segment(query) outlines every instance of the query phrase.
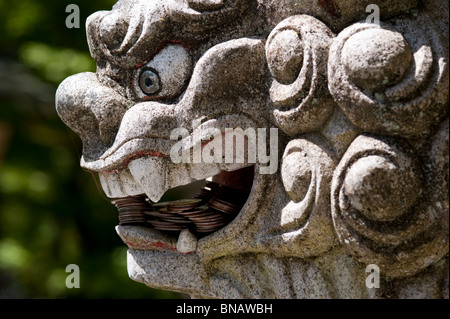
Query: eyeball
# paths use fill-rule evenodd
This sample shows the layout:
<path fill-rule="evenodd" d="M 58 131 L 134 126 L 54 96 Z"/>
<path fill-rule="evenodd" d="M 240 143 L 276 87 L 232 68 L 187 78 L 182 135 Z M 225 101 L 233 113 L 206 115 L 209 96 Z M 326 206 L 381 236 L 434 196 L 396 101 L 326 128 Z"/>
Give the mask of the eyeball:
<path fill-rule="evenodd" d="M 139 84 L 140 88 L 144 94 L 151 95 L 159 91 L 160 89 L 160 80 L 158 75 L 154 71 L 150 70 L 146 70 L 141 73 L 139 80 Z"/>
<path fill-rule="evenodd" d="M 152 58 L 152 60 L 145 64 L 135 71 L 133 85 L 134 92 L 137 98 L 144 100 L 160 99 L 172 99 L 178 97 L 182 92 L 192 72 L 192 61 L 188 51 L 183 45 L 168 45 Z"/>

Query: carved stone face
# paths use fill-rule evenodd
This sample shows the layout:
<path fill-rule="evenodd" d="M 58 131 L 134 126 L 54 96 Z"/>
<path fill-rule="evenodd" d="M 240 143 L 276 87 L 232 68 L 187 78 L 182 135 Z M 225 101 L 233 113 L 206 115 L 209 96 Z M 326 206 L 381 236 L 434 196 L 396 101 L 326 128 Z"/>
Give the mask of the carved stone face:
<path fill-rule="evenodd" d="M 235 0 L 141 1 L 121 0 L 109 11 L 98 12 L 88 18 L 87 31 L 91 54 L 97 62 L 97 72 L 72 75 L 60 85 L 57 94 L 57 111 L 63 121 L 79 135 L 83 142 L 82 167 L 99 175 L 104 192 L 112 199 L 145 194 L 153 204 L 159 202 L 164 194 L 179 186 L 210 179 L 220 184 L 249 194 L 236 217 L 224 227 L 206 236 L 190 232 L 170 232 L 142 226 L 118 226 L 117 231 L 129 248 L 128 268 L 131 278 L 153 287 L 184 292 L 199 296 L 264 298 L 367 297 L 369 293 L 365 284 L 365 265 L 376 264 L 386 280 L 418 276 L 425 270 L 440 274 L 444 266 L 438 263 L 448 252 L 448 85 L 448 47 L 437 28 L 430 24 L 427 10 L 413 15 L 396 16 L 416 7 L 416 1 L 402 1 L 394 5 L 380 5 L 383 17 L 392 19 L 379 25 L 356 21 L 365 13 L 366 4 L 359 1 L 253 1 Z M 227 162 L 220 156 L 209 162 L 200 156 L 195 162 L 195 150 L 203 150 L 210 140 L 225 135 L 227 128 L 266 133 L 257 145 L 270 160 L 252 161 L 249 155 L 242 161 Z M 193 154 L 188 163 L 173 161 L 173 149 L 177 142 Z M 397 297 L 417 292 L 400 282 L 395 293 Z M 244 151 L 250 149 L 247 135 Z"/>

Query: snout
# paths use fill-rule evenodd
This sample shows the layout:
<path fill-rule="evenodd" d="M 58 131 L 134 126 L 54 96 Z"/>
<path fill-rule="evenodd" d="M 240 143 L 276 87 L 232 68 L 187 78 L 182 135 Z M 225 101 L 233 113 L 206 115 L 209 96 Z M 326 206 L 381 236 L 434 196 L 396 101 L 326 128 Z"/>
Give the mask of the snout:
<path fill-rule="evenodd" d="M 168 155 L 173 144 L 169 137 L 175 128 L 185 128 L 192 132 L 191 127 L 194 120 L 206 121 L 236 114 L 247 117 L 254 123 L 254 127 L 267 127 L 268 120 L 267 91 L 265 78 L 267 70 L 264 51 L 264 41 L 256 39 L 241 39 L 230 41 L 217 45 L 204 54 L 197 63 L 185 92 L 173 103 L 162 101 L 147 101 L 137 102 L 133 99 L 128 99 L 117 90 L 99 80 L 98 75 L 91 73 L 82 73 L 69 77 L 59 86 L 56 96 L 56 106 L 58 114 L 65 123 L 81 137 L 83 144 L 83 154 L 82 165 L 86 164 L 85 168 L 95 171 L 116 169 L 103 160 L 120 150 L 126 155 L 138 152 L 152 152 Z M 225 127 L 236 127 L 237 123 L 221 123 Z M 116 153 L 114 166 L 122 158 Z M 244 66 L 250 63 L 249 67 Z"/>
<path fill-rule="evenodd" d="M 69 77 L 62 82 L 58 88 L 56 94 L 56 110 L 63 122 L 79 135 L 83 143 L 83 155 L 85 159 L 94 159 L 99 157 L 112 145 L 123 116 L 128 108 L 128 103 L 126 99 L 111 88 L 102 84 L 94 73 L 81 73 Z"/>

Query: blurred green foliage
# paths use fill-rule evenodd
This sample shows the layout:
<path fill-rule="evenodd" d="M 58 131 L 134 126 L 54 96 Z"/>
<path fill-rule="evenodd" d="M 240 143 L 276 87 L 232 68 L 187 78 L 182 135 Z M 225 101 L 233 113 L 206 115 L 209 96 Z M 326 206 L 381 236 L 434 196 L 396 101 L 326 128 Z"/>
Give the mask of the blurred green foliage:
<path fill-rule="evenodd" d="M 0 216 L 0 298 L 179 298 L 178 294 L 151 289 L 128 278 L 126 267 L 126 247 L 114 231 L 117 220 L 117 211 L 104 196 L 91 175 L 80 168 L 81 142 L 58 118 L 54 105 L 54 95 L 58 84 L 66 77 L 75 73 L 95 70 L 95 64 L 89 55 L 83 23 L 90 14 L 99 10 L 110 10 L 115 0 L 69 0 L 24 0 L 18 1 L 0 0 Z M 69 30 L 65 25 L 66 16 L 65 7 L 71 3 L 76 3 L 81 11 L 82 28 Z M 64 283 L 69 274 L 64 271 L 68 264 L 77 264 L 80 268 L 80 289 L 67 289 Z"/>

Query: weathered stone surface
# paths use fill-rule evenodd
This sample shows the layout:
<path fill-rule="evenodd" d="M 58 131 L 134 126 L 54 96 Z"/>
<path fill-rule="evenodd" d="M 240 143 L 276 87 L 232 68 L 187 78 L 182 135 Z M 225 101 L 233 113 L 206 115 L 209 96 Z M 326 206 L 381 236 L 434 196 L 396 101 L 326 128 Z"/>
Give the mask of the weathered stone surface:
<path fill-rule="evenodd" d="M 359 136 L 349 148 L 336 169 L 332 186 L 333 218 L 338 235 L 342 243 L 361 260 L 368 264 L 377 264 L 383 273 L 393 277 L 402 277 L 414 274 L 442 258 L 448 251 L 448 228 L 445 224 L 449 211 L 435 209 L 428 199 L 431 195 L 420 170 L 420 164 L 412 151 L 407 145 L 391 139 L 366 136 Z"/>
<path fill-rule="evenodd" d="M 448 95 L 444 92 L 448 92 L 448 44 L 430 21 L 428 15 L 424 14 L 412 19 L 395 19 L 390 23 L 386 23 L 379 26 L 374 24 L 356 23 L 343 30 L 334 41 L 330 49 L 329 64 L 329 83 L 331 93 L 349 120 L 363 131 L 408 137 L 430 134 L 430 126 L 443 120 L 447 112 Z"/>
<path fill-rule="evenodd" d="M 151 228 L 139 226 L 124 226 L 120 225 L 116 227 L 117 233 L 127 246 L 131 249 L 137 250 L 172 251 L 176 251 L 177 247 L 177 242 L 176 237 L 165 234 L 165 233 Z"/>
<path fill-rule="evenodd" d="M 290 135 L 294 136 L 299 133 L 304 133 L 318 129 L 330 117 L 334 105 L 327 88 L 326 74 L 328 55 L 328 50 L 333 34 L 323 23 L 312 17 L 304 15 L 296 15 L 283 20 L 271 33 L 267 39 L 266 52 L 269 68 L 273 77 L 270 93 L 271 99 L 276 108 L 273 112 L 277 126 Z M 297 40 L 292 44 L 293 34 L 297 34 Z M 296 55 L 296 60 L 286 55 Z"/>
<path fill-rule="evenodd" d="M 188 293 L 197 297 L 238 298 L 448 298 L 449 205 L 448 190 L 449 135 L 448 122 L 448 16 L 442 13 L 449 3 L 443 0 L 422 1 L 260 0 L 234 0 L 142 1 L 120 0 L 111 11 L 97 12 L 86 21 L 90 52 L 97 63 L 97 72 L 74 75 L 63 82 L 57 92 L 57 111 L 63 121 L 79 135 L 83 143 L 82 168 L 98 173 L 105 194 L 112 198 L 146 194 L 151 201 L 158 202 L 166 192 L 179 186 L 207 179 L 250 193 L 239 213 L 227 226 L 205 236 L 186 229 L 177 234 L 140 226 L 117 226 L 117 232 L 128 247 L 128 270 L 131 278 L 152 287 Z M 238 142 L 231 147 L 233 163 L 224 162 L 225 155 L 195 153 L 200 150 L 216 151 L 227 128 L 241 128 L 246 135 L 243 151 L 258 146 L 258 161 L 252 162 L 250 153 L 238 163 Z M 380 9 L 381 24 L 366 23 L 366 6 L 375 3 Z M 366 284 L 368 264 L 380 270 L 380 285 L 377 289 Z M 174 161 L 171 151 L 179 145 L 189 161 Z M 265 134 L 262 138 L 250 136 L 252 131 Z M 278 128 L 275 140 L 267 134 Z"/>

